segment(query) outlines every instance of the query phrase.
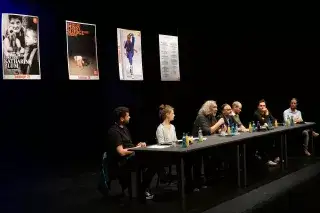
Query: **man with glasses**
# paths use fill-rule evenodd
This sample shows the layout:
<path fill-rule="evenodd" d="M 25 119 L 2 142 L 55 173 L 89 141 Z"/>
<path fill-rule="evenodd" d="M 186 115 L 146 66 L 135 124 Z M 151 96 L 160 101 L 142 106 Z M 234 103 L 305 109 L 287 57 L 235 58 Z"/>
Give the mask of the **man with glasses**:
<path fill-rule="evenodd" d="M 289 108 L 283 112 L 284 123 L 285 122 L 286 122 L 289 117 L 290 120 L 292 116 L 293 117 L 294 123 L 302 123 L 303 121 L 301 111 L 297 110 L 297 100 L 296 98 L 292 98 L 292 99 L 290 102 L 290 108 Z M 302 132 L 303 138 L 303 143 L 304 153 L 306 156 L 310 156 L 311 155 L 309 151 L 308 152 L 309 136 L 309 131 L 311 130 L 305 130 Z M 319 134 L 313 131 L 312 132 L 312 137 L 318 137 L 319 135 Z"/>

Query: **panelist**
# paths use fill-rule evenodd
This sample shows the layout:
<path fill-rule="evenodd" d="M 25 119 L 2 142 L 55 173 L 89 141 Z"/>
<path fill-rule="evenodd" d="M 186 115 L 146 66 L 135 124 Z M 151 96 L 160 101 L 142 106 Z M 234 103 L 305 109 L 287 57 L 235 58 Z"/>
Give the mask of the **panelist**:
<path fill-rule="evenodd" d="M 242 104 L 238 101 L 234 101 L 232 105 L 232 110 L 231 114 L 236 122 L 240 125 L 239 130 L 239 131 L 243 132 L 247 132 L 250 130 L 246 128 L 242 123 L 240 119 L 240 113 L 242 110 Z"/>
<path fill-rule="evenodd" d="M 121 185 L 124 191 L 129 186 L 130 174 L 130 170 L 134 169 L 135 160 L 133 151 L 129 151 L 130 148 L 137 147 L 144 147 L 147 145 L 145 143 L 141 142 L 134 145 L 131 138 L 130 132 L 126 126 L 129 122 L 130 118 L 129 109 L 125 107 L 117 107 L 114 111 L 115 122 L 108 131 L 108 135 L 107 150 L 109 165 L 113 165 L 115 167 L 108 169 L 119 170 L 118 175 L 119 180 Z M 153 199 L 154 195 L 149 191 L 149 186 L 156 172 L 157 171 L 151 168 L 147 168 L 143 173 L 143 181 L 142 183 L 143 191 L 147 200 Z"/>
<path fill-rule="evenodd" d="M 162 105 L 158 108 L 160 108 L 159 112 L 162 122 L 158 127 L 156 133 L 157 140 L 159 144 L 177 142 L 177 138 L 176 133 L 175 126 L 171 124 L 171 121 L 173 121 L 175 116 L 174 112 L 174 108 L 169 105 Z"/>
<path fill-rule="evenodd" d="M 294 123 L 302 123 L 303 121 L 301 111 L 297 110 L 297 100 L 296 98 L 292 98 L 290 102 L 290 107 L 283 112 L 283 117 L 285 124 L 287 121 L 287 119 L 291 119 L 292 116 L 293 118 Z M 309 151 L 308 152 L 309 137 L 310 139 L 309 134 L 310 130 L 305 130 L 302 132 L 303 138 L 303 149 L 304 153 L 306 156 L 310 156 L 311 155 Z M 318 137 L 319 135 L 319 134 L 313 131 L 312 132 L 312 137 Z"/>
<path fill-rule="evenodd" d="M 270 141 L 264 140 L 259 145 L 259 154 L 263 161 L 265 161 L 268 166 L 277 166 L 280 161 L 280 159 L 277 155 L 275 148 L 273 147 L 273 143 L 270 143 Z M 261 126 L 269 124 L 267 123 L 269 122 L 273 122 L 275 119 L 269 111 L 266 106 L 266 101 L 263 99 L 259 101 L 258 108 L 255 112 L 254 115 L 254 122 L 257 123 L 259 122 Z"/>

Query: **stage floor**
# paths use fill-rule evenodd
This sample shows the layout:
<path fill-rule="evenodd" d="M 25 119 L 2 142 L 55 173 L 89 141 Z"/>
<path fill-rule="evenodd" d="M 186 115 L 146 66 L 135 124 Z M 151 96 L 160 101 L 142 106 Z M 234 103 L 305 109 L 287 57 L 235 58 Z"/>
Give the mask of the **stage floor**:
<path fill-rule="evenodd" d="M 127 198 L 122 198 L 116 197 L 105 199 L 96 189 L 99 175 L 96 170 L 91 172 L 69 174 L 67 175 L 53 176 L 48 173 L 45 177 L 36 174 L 30 175 L 21 171 L 24 176 L 21 175 L 1 183 L 1 190 L 0 197 L 1 203 L 0 212 L 57 212 L 61 213 L 66 212 L 75 212 L 79 213 L 84 212 L 110 212 L 114 213 L 119 212 L 151 212 L 155 213 L 160 212 L 180 212 L 179 197 L 176 185 L 168 186 L 161 185 L 156 191 L 156 196 L 154 201 L 148 201 L 147 205 L 140 205 L 135 200 L 131 201 Z M 248 175 L 249 188 L 239 190 L 233 180 L 227 177 L 216 180 L 212 186 L 197 193 L 193 193 L 187 196 L 187 210 L 191 212 L 202 212 L 231 199 L 239 196 L 282 177 L 288 174 L 319 162 L 319 159 L 313 160 L 303 157 L 297 158 L 289 158 L 289 168 L 285 173 L 281 173 L 280 167 L 270 169 L 266 166 L 262 166 L 252 165 L 251 171 Z M 290 198 L 282 197 L 286 202 L 280 202 L 274 201 L 274 204 L 268 204 L 270 209 L 274 205 L 281 209 L 281 205 L 295 205 L 301 208 L 305 202 L 311 207 L 316 191 L 320 190 L 320 177 L 313 181 L 313 185 L 306 183 L 306 187 L 300 187 L 300 194 L 294 193 L 289 194 Z M 114 194 L 120 191 L 116 183 L 112 183 Z M 152 185 L 155 186 L 155 180 Z M 291 206 L 290 209 L 295 208 Z M 261 168 L 258 170 L 254 169 Z"/>

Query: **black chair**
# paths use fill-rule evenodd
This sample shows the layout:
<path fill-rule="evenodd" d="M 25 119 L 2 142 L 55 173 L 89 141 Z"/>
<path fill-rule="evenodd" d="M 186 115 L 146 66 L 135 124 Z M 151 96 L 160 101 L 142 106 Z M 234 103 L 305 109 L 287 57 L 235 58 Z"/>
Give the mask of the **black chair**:
<path fill-rule="evenodd" d="M 119 179 L 120 169 L 119 165 L 117 163 L 113 163 L 111 162 L 113 161 L 108 158 L 107 152 L 104 152 L 102 158 L 100 172 L 100 178 L 99 182 L 98 189 L 104 196 L 108 196 L 111 189 L 111 181 L 114 180 Z M 128 173 L 128 177 L 129 181 L 128 190 L 130 198 L 131 200 L 132 198 L 132 194 L 131 175 L 131 171 L 127 171 Z M 123 195 L 126 188 L 125 188 L 120 183 L 122 190 Z"/>

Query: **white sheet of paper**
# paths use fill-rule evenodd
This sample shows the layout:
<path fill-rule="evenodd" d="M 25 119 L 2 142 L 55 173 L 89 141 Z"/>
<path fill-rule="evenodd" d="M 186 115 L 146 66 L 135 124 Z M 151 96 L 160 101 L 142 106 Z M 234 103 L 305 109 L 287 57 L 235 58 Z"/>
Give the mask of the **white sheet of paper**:
<path fill-rule="evenodd" d="M 168 148 L 171 146 L 169 145 L 151 145 L 146 148 L 162 149 L 164 148 Z"/>

